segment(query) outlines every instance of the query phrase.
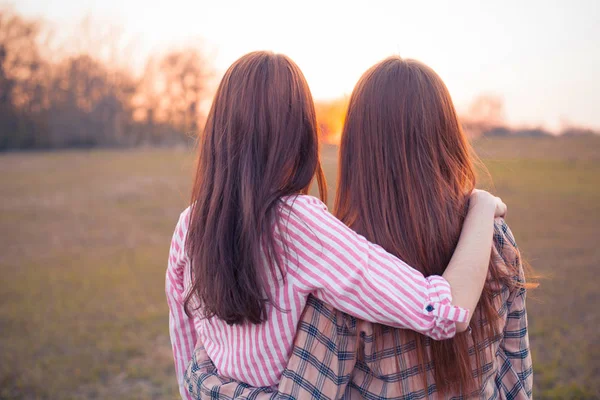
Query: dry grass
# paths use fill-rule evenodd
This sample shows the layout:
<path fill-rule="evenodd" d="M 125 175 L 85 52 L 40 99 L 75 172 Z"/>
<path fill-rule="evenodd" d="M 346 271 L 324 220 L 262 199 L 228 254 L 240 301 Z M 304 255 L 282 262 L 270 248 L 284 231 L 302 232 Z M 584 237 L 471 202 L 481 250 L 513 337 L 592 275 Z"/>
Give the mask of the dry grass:
<path fill-rule="evenodd" d="M 168 336 L 166 304 L 163 293 L 164 273 L 169 242 L 178 214 L 187 202 L 193 154 L 183 150 L 142 150 L 8 154 L 0 156 L 0 188 L 2 199 L 0 210 L 0 331 L 0 398 L 177 398 Z M 600 362 L 597 272 L 600 261 L 598 226 L 600 222 L 600 138 L 572 139 L 484 139 L 476 144 L 493 176 L 497 192 L 510 204 L 509 222 L 529 263 L 546 277 L 528 304 L 536 375 L 536 399 L 590 399 L 600 397 Z M 335 186 L 335 148 L 326 148 L 323 153 L 331 189 Z"/>

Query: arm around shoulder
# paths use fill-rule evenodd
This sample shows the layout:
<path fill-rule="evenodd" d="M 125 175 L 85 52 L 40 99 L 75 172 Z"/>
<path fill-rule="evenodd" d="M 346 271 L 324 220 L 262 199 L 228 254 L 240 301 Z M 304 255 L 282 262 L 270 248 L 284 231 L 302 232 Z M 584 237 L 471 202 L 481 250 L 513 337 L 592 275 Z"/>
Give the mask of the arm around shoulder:
<path fill-rule="evenodd" d="M 494 228 L 494 216 L 501 216 L 506 213 L 506 207 L 500 199 L 486 192 L 477 190 L 473 192 L 470 199 L 469 210 L 464 222 L 459 242 L 448 266 L 443 275 L 450 285 L 453 299 L 452 304 L 471 311 L 475 309 L 482 292 L 488 272 Z M 462 332 L 468 328 L 472 312 L 466 321 L 457 323 L 456 330 Z"/>

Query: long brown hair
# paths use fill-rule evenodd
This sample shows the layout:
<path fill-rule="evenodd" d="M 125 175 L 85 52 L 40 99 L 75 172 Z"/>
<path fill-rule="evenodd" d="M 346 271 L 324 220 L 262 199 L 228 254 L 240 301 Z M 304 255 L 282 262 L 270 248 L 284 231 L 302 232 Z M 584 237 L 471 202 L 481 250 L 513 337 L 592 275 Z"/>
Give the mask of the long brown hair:
<path fill-rule="evenodd" d="M 284 55 L 261 51 L 247 54 L 236 61 L 226 72 L 218 88 L 198 145 L 199 157 L 191 199 L 191 213 L 186 246 L 191 262 L 192 289 L 185 298 L 185 310 L 189 315 L 192 303 L 204 318 L 218 317 L 229 324 L 260 323 L 266 318 L 265 307 L 270 300 L 265 289 L 266 274 L 276 272 L 275 268 L 281 269 L 281 255 L 274 250 L 273 225 L 279 223 L 278 210 L 282 197 L 306 192 L 316 175 L 322 199 L 326 196 L 325 182 L 319 159 L 317 124 L 312 96 L 302 73 L 295 63 Z"/>
<path fill-rule="evenodd" d="M 356 231 L 427 275 L 442 275 L 452 256 L 458 241 L 468 206 L 469 195 L 476 183 L 473 152 L 460 124 L 448 90 L 439 76 L 429 67 L 415 60 L 390 57 L 369 69 L 360 79 L 351 96 L 342 135 L 340 154 L 340 165 L 335 210 L 338 217 Z M 436 388 L 439 392 L 470 393 L 478 388 L 470 363 L 468 334 L 464 333 L 445 341 L 431 341 L 431 360 L 426 360 L 425 336 L 407 331 L 407 335 L 414 335 L 423 378 L 426 383 L 426 363 L 433 362 Z M 494 322 L 499 316 L 492 300 L 493 288 L 487 283 L 478 305 L 478 312 L 487 323 L 471 323 L 473 339 L 479 344 L 498 334 L 499 328 Z M 510 274 L 504 274 L 491 267 L 492 279 L 511 285 Z M 475 345 L 477 367 L 480 368 L 480 347 Z M 379 326 L 375 334 L 382 334 Z"/>

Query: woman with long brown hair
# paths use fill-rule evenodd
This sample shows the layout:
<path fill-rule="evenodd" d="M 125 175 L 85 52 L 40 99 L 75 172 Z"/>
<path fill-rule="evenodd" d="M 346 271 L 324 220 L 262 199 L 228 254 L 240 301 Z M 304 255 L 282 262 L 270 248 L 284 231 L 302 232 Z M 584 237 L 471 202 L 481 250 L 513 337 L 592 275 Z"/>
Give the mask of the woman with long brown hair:
<path fill-rule="evenodd" d="M 355 319 L 316 299 L 310 299 L 300 323 L 292 354 L 277 393 L 255 393 L 252 388 L 239 388 L 236 383 L 217 379 L 200 347 L 188 373 L 188 382 L 195 397 L 210 398 L 211 389 L 223 399 L 238 393 L 288 398 L 334 398 L 457 399 L 470 398 L 495 399 L 530 399 L 532 392 L 532 366 L 528 339 L 524 272 L 514 238 L 502 219 L 495 223 L 494 243 L 488 248 L 492 253 L 488 278 L 468 330 L 444 341 L 433 341 L 419 333 L 405 329 L 396 329 Z M 416 268 L 426 276 L 443 275 L 456 249 L 460 248 L 459 238 L 470 203 L 469 195 L 476 185 L 475 163 L 476 158 L 460 124 L 449 93 L 442 80 L 432 69 L 417 61 L 392 56 L 369 69 L 362 77 L 352 93 L 342 135 L 338 187 L 334 213 L 350 228 Z"/>
<path fill-rule="evenodd" d="M 473 203 L 466 218 L 459 248 L 447 262 L 447 269 L 438 275 L 425 276 L 379 246 L 372 244 L 331 215 L 322 201 L 306 194 L 315 176 L 325 200 L 325 188 L 319 160 L 315 112 L 310 91 L 299 68 L 286 56 L 265 52 L 255 52 L 242 57 L 227 70 L 217 90 L 199 145 L 199 158 L 190 205 L 181 215 L 172 240 L 166 280 L 166 290 L 170 311 L 170 333 L 182 396 L 186 394 L 182 376 L 197 341 L 201 342 L 222 376 L 257 386 L 272 386 L 279 383 L 291 352 L 299 320 L 308 298 L 312 295 L 355 317 L 396 327 L 410 328 L 436 340 L 449 338 L 466 328 L 483 286 L 487 271 L 495 211 L 504 205 L 488 193 L 466 193 Z"/>
<path fill-rule="evenodd" d="M 463 131 L 448 91 L 442 80 L 431 68 L 415 60 L 390 57 L 367 71 L 355 87 L 349 105 L 340 148 L 340 166 L 335 209 L 335 215 L 354 230 L 410 264 L 427 276 L 442 274 L 456 247 L 469 201 L 469 195 L 476 185 L 475 163 L 477 159 Z M 488 399 L 495 393 L 504 393 L 510 398 L 529 397 L 531 389 L 531 364 L 526 327 L 523 274 L 513 237 L 506 225 L 499 221 L 495 238 L 497 254 L 491 261 L 488 278 L 468 332 L 444 341 L 430 341 L 420 334 L 406 330 L 386 331 L 380 326 L 374 326 L 373 337 L 384 337 L 414 346 L 415 351 L 404 351 L 399 362 L 420 367 L 422 373 L 404 384 L 412 393 L 433 383 L 437 394 L 449 397 L 474 393 Z M 518 352 L 507 352 L 506 344 L 519 342 Z M 497 372 L 500 382 L 490 379 L 490 371 Z M 431 366 L 429 377 L 424 366 Z"/>

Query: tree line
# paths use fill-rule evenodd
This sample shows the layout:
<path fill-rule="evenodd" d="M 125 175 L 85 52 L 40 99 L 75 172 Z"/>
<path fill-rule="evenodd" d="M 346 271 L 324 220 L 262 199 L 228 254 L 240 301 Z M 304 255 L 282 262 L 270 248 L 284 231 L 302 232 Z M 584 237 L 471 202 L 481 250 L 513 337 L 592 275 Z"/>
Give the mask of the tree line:
<path fill-rule="evenodd" d="M 147 59 L 143 68 L 136 72 L 127 63 L 127 48 L 118 47 L 119 37 L 109 36 L 81 42 L 91 29 L 89 20 L 79 27 L 81 35 L 67 38 L 74 45 L 66 50 L 52 42 L 51 30 L 45 21 L 25 18 L 10 8 L 0 6 L 0 150 L 21 149 L 41 149 L 75 147 L 165 145 L 190 142 L 203 121 L 203 104 L 210 95 L 209 85 L 213 67 L 199 48 L 185 48 Z M 109 57 L 101 57 L 102 50 L 108 50 Z"/>
<path fill-rule="evenodd" d="M 138 69 L 131 66 L 131 46 L 123 45 L 119 32 L 114 30 L 103 31 L 86 18 L 61 44 L 46 21 L 23 17 L 10 7 L 0 5 L 0 150 L 23 149 L 43 149 L 77 147 L 116 147 L 150 145 L 171 145 L 191 142 L 202 126 L 207 102 L 212 96 L 211 84 L 214 73 L 209 57 L 198 47 L 188 47 L 149 57 Z M 476 98 L 461 119 L 464 127 L 470 137 L 489 136 L 550 136 L 553 134 L 540 127 L 528 128 L 513 128 L 506 123 L 502 98 L 492 95 L 484 95 Z M 315 103 L 322 141 L 330 143 L 339 143 L 348 97 Z M 591 129 L 570 126 L 563 129 L 560 134 L 575 136 L 599 134 Z"/>

